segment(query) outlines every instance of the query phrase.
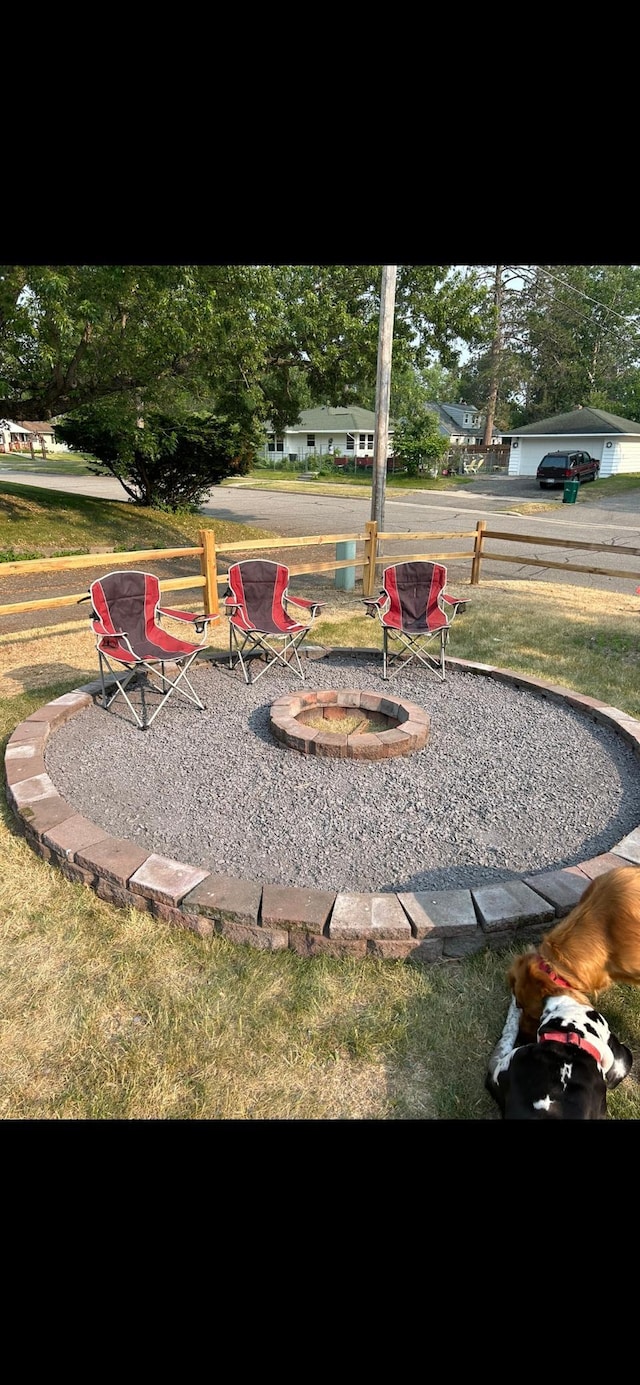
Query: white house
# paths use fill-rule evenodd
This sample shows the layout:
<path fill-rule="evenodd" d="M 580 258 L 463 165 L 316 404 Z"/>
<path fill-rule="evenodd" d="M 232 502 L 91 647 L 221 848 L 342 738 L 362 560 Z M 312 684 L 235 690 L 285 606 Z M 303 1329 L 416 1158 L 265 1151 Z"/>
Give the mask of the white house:
<path fill-rule="evenodd" d="M 53 452 L 57 453 L 70 451 L 66 444 L 56 440 L 54 423 L 46 422 L 36 422 L 0 420 L 0 452 L 37 452 L 42 454 L 43 446 L 46 453 Z"/>
<path fill-rule="evenodd" d="M 340 407 L 321 406 L 316 408 L 301 411 L 298 422 L 287 427 L 282 434 L 276 435 L 272 430 L 268 430 L 264 450 L 265 459 L 275 465 L 290 463 L 300 463 L 310 458 L 328 455 L 363 461 L 372 460 L 374 451 L 375 412 L 354 406 Z M 390 423 L 388 435 L 391 439 L 392 427 Z"/>
<path fill-rule="evenodd" d="M 9 420 L 0 419 L 0 452 L 6 453 L 27 450 L 29 446 L 29 434 L 24 425 L 15 423 Z"/>
<path fill-rule="evenodd" d="M 268 430 L 263 456 L 274 465 L 290 463 L 299 464 L 310 458 L 331 454 L 337 459 L 351 460 L 364 466 L 371 465 L 374 452 L 375 415 L 373 411 L 353 406 L 338 407 L 322 406 L 302 411 L 296 424 L 288 426 L 281 435 L 276 435 L 272 429 Z M 475 407 L 462 401 L 457 404 L 428 403 L 427 407 L 436 415 L 440 432 L 452 446 L 481 445 L 483 441 L 485 419 Z M 492 437 L 493 444 L 501 444 L 501 435 L 494 427 Z M 389 422 L 389 453 L 392 454 L 393 422 Z"/>
<path fill-rule="evenodd" d="M 535 476 L 539 461 L 547 452 L 568 449 L 585 450 L 600 461 L 600 479 L 615 474 L 640 472 L 640 424 L 590 407 L 580 407 L 570 412 L 532 423 L 511 431 L 508 476 Z"/>

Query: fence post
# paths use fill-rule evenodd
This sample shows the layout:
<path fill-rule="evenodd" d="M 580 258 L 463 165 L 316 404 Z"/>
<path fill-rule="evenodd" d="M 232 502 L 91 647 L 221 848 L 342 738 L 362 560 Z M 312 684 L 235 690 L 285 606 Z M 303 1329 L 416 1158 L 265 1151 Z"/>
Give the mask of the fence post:
<path fill-rule="evenodd" d="M 203 591 L 204 610 L 205 614 L 219 615 L 219 608 L 217 578 L 217 563 L 214 530 L 201 530 L 199 534 L 199 542 L 202 547 L 201 562 L 201 571 L 206 580 Z"/>
<path fill-rule="evenodd" d="M 479 585 L 480 581 L 480 565 L 481 565 L 484 534 L 486 526 L 486 521 L 482 520 L 477 522 L 474 546 L 474 553 L 472 561 L 471 577 L 470 581 L 472 585 Z"/>
<path fill-rule="evenodd" d="M 364 526 L 367 532 L 364 545 L 365 551 L 365 561 L 363 569 L 363 596 L 370 596 L 374 594 L 377 548 L 377 534 L 378 530 L 377 521 L 369 519 Z"/>

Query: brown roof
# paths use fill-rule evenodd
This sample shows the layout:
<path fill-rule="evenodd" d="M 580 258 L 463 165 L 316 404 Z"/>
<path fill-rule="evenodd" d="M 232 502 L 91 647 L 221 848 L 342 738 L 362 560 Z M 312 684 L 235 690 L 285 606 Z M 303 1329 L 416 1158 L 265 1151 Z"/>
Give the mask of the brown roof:
<path fill-rule="evenodd" d="M 53 434 L 54 429 L 50 422 L 37 422 L 17 421 L 19 426 L 24 430 L 28 432 Z"/>

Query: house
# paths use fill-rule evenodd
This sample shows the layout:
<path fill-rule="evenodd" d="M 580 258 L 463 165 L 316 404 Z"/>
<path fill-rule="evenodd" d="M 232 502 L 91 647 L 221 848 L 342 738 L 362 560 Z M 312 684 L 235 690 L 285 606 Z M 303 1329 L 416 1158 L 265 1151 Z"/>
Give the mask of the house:
<path fill-rule="evenodd" d="M 0 420 L 0 452 L 28 452 L 32 455 L 37 451 L 44 456 L 53 452 L 65 452 L 69 450 L 65 443 L 56 441 L 55 426 L 52 422 L 37 422 Z"/>
<path fill-rule="evenodd" d="M 444 404 L 429 402 L 426 407 L 437 416 L 439 432 L 446 437 L 451 446 L 482 446 L 484 436 L 485 418 L 476 407 L 461 401 L 456 404 Z M 502 434 L 494 427 L 492 431 L 492 445 L 499 445 L 502 441 Z"/>
<path fill-rule="evenodd" d="M 265 460 L 275 465 L 299 464 L 331 454 L 336 465 L 348 466 L 353 460 L 353 469 L 372 467 L 374 450 L 375 412 L 354 406 L 334 407 L 323 406 L 301 412 L 297 424 L 288 426 L 280 436 L 268 429 L 264 450 Z M 475 407 L 462 402 L 458 404 L 429 403 L 427 407 L 436 414 L 439 430 L 452 446 L 478 447 L 482 445 L 484 433 L 484 418 Z M 501 444 L 502 436 L 494 427 L 492 434 L 493 446 Z M 389 455 L 392 456 L 393 422 L 389 422 Z"/>
<path fill-rule="evenodd" d="M 288 426 L 281 435 L 268 430 L 264 450 L 264 458 L 274 465 L 301 464 L 309 459 L 332 455 L 336 463 L 345 458 L 347 463 L 353 459 L 354 464 L 372 465 L 374 452 L 375 412 L 354 406 L 333 407 L 324 406 L 301 411 L 297 424 Z M 391 439 L 392 431 L 391 424 L 388 432 Z"/>
<path fill-rule="evenodd" d="M 29 434 L 24 425 L 0 419 L 0 453 L 18 452 L 29 449 Z"/>
<path fill-rule="evenodd" d="M 569 448 L 587 451 L 600 462 L 600 478 L 616 474 L 640 473 L 640 424 L 591 407 L 579 407 L 571 411 L 532 423 L 511 431 L 508 476 L 535 476 L 539 462 L 547 452 Z"/>

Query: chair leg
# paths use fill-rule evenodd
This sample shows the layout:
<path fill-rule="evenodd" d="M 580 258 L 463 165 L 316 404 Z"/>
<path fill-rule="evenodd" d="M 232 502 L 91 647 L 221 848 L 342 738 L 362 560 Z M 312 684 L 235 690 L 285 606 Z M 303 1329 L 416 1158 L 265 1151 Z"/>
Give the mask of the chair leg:
<path fill-rule="evenodd" d="M 175 661 L 179 670 L 178 677 L 172 682 L 164 673 L 164 662 L 161 666 L 163 672 L 159 674 L 156 670 L 147 666 L 147 672 L 151 675 L 162 679 L 162 690 L 164 695 L 154 712 L 145 722 L 144 730 L 150 727 L 158 713 L 165 704 L 172 693 L 177 692 L 181 697 L 195 705 L 200 710 L 205 710 L 204 705 L 195 691 L 188 677 L 188 672 L 197 656 L 196 650 L 182 666 L 182 661 Z M 186 683 L 190 690 L 188 694 L 179 684 Z"/>
<path fill-rule="evenodd" d="M 280 663 L 287 669 L 292 671 L 304 684 L 305 678 L 297 649 L 308 633 L 305 629 L 296 636 L 284 636 L 283 649 L 277 649 L 254 632 L 246 632 L 241 645 L 235 628 L 230 625 L 230 667 L 233 667 L 232 652 L 237 652 L 246 683 L 254 684 L 276 663 Z M 258 673 L 250 675 L 243 654 L 244 649 L 250 640 L 250 651 L 263 656 L 266 661 Z"/>
<path fill-rule="evenodd" d="M 145 729 L 144 722 L 139 717 L 127 694 L 127 689 L 138 672 L 138 665 L 129 669 L 126 674 L 120 675 L 112 668 L 106 655 L 99 651 L 100 672 L 103 698 L 102 705 L 104 709 L 108 709 L 119 694 L 123 696 L 133 715 L 136 722 L 140 729 Z M 109 696 L 106 687 L 104 671 L 105 664 L 115 684 L 114 690 Z"/>
<path fill-rule="evenodd" d="M 445 681 L 446 673 L 445 654 L 449 631 L 445 629 L 441 630 L 438 635 L 429 638 L 439 638 L 440 644 L 438 658 L 431 654 L 424 647 L 420 648 L 417 640 L 408 637 L 401 631 L 394 631 L 385 626 L 383 638 L 383 678 L 390 680 L 416 659 L 425 668 L 433 672 L 441 681 Z M 388 643 L 392 636 L 396 640 L 398 647 L 395 653 Z"/>
<path fill-rule="evenodd" d="M 229 649 L 229 667 L 233 670 L 233 654 L 235 650 L 239 659 L 245 681 L 248 685 L 251 681 L 243 656 L 243 652 L 250 637 L 249 633 L 246 633 L 241 644 L 239 640 L 238 635 L 234 627 L 230 624 L 229 634 L 230 638 Z"/>
<path fill-rule="evenodd" d="M 187 674 L 197 655 L 197 650 L 185 661 L 176 661 L 178 676 L 172 681 L 166 674 L 164 661 L 160 661 L 160 671 L 142 659 L 122 677 L 118 677 L 112 668 L 106 655 L 99 651 L 100 670 L 103 695 L 102 707 L 108 708 L 118 694 L 122 694 L 139 728 L 143 730 L 149 729 L 157 715 L 173 692 L 192 703 L 200 710 L 206 710 Z M 127 688 L 134 677 L 143 669 L 152 688 L 162 693 L 161 700 L 150 717 L 146 716 L 145 708 L 144 689 L 142 693 L 143 705 L 143 715 L 142 720 L 127 694 Z M 115 682 L 115 688 L 110 697 L 107 692 L 104 675 L 103 660 Z M 189 693 L 182 687 L 181 683 L 186 683 Z M 153 679 L 159 680 L 160 687 L 154 684 Z"/>

